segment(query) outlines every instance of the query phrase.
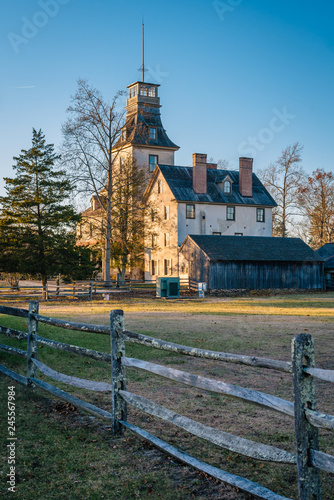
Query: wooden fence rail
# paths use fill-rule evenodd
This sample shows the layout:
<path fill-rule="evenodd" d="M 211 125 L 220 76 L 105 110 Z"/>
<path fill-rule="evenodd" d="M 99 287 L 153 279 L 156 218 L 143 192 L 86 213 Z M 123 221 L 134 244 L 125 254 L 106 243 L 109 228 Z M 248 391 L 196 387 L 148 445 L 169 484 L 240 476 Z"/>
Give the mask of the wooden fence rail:
<path fill-rule="evenodd" d="M 0 326 L 0 334 L 28 342 L 26 351 L 0 343 L 0 351 L 27 358 L 27 372 L 25 377 L 0 364 L 0 372 L 27 386 L 36 386 L 60 398 L 97 417 L 111 422 L 113 434 L 121 434 L 127 428 L 170 455 L 210 475 L 263 499 L 277 500 L 285 498 L 247 479 L 239 477 L 206 464 L 186 454 L 127 421 L 127 405 L 130 404 L 138 409 L 175 425 L 198 437 L 226 449 L 258 460 L 289 464 L 297 464 L 299 500 L 321 500 L 320 470 L 334 473 L 334 457 L 318 450 L 318 428 L 334 430 L 334 416 L 316 412 L 315 379 L 319 378 L 330 382 L 334 382 L 334 371 L 314 367 L 314 349 L 312 336 L 303 334 L 293 338 L 291 363 L 263 358 L 197 349 L 164 341 L 129 331 L 124 329 L 124 314 L 122 310 L 110 311 L 110 326 L 69 322 L 39 315 L 37 301 L 30 301 L 28 310 L 0 306 L 0 313 L 19 317 L 28 318 L 28 333 Z M 126 385 L 126 368 L 140 369 L 187 385 L 241 400 L 289 415 L 295 420 L 296 455 L 281 449 L 242 438 L 205 425 L 178 414 L 141 396 L 128 392 Z M 126 357 L 126 342 L 133 342 L 186 355 L 271 369 L 293 373 L 294 403 L 268 394 L 140 360 Z M 111 384 L 65 375 L 37 360 L 37 344 L 111 363 Z M 111 354 L 96 351 L 40 337 L 37 332 L 39 322 L 67 329 L 109 335 L 111 339 Z M 51 379 L 73 386 L 101 392 L 110 392 L 112 397 L 111 413 L 75 397 L 60 389 L 37 378 L 38 370 Z"/>

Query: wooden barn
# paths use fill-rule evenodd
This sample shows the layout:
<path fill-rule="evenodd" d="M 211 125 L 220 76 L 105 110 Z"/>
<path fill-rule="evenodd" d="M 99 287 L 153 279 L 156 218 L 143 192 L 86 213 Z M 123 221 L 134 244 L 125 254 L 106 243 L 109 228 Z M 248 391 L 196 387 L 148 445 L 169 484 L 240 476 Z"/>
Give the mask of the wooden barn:
<path fill-rule="evenodd" d="M 324 265 L 325 283 L 327 289 L 334 289 L 334 243 L 327 243 L 317 250 L 316 251 L 317 255 L 324 259 Z"/>
<path fill-rule="evenodd" d="M 180 249 L 180 260 L 184 260 L 188 268 L 189 278 L 199 282 L 206 282 L 209 290 L 256 289 L 287 289 L 320 290 L 324 288 L 324 260 L 299 238 L 250 237 L 206 235 L 188 235 Z"/>

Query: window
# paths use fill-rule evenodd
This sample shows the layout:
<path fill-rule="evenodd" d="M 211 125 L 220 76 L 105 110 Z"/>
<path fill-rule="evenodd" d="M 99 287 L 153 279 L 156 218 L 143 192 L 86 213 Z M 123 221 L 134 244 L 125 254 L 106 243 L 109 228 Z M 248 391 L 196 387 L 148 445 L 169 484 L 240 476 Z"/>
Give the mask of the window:
<path fill-rule="evenodd" d="M 257 222 L 265 222 L 265 210 L 262 208 L 257 208 L 256 216 L 257 218 Z"/>
<path fill-rule="evenodd" d="M 231 192 L 231 182 L 227 180 L 225 180 L 223 186 L 223 192 L 226 194 L 230 194 Z"/>
<path fill-rule="evenodd" d="M 148 92 L 147 87 L 141 86 L 140 89 L 140 95 L 143 96 L 147 96 L 148 94 Z"/>
<path fill-rule="evenodd" d="M 152 248 L 156 247 L 157 245 L 157 236 L 158 235 L 154 234 L 152 236 Z"/>
<path fill-rule="evenodd" d="M 235 220 L 235 207 L 229 206 L 227 208 L 226 216 L 227 220 Z"/>
<path fill-rule="evenodd" d="M 187 204 L 186 207 L 186 218 L 189 219 L 195 219 L 195 205 L 193 204 Z"/>
<path fill-rule="evenodd" d="M 153 209 L 151 211 L 151 221 L 153 222 L 155 221 L 157 217 L 156 216 L 156 211 L 157 210 Z"/>
<path fill-rule="evenodd" d="M 149 132 L 149 138 L 155 140 L 157 136 L 157 132 L 156 128 L 152 127 L 150 127 Z"/>
<path fill-rule="evenodd" d="M 234 233 L 235 236 L 243 236 L 243 233 Z"/>
<path fill-rule="evenodd" d="M 136 96 L 137 96 L 137 88 L 133 87 L 135 88 L 131 88 L 129 92 L 129 97 L 132 98 Z"/>
<path fill-rule="evenodd" d="M 158 194 L 164 193 L 163 192 L 163 182 L 164 181 L 160 180 L 158 182 Z"/>
<path fill-rule="evenodd" d="M 212 235 L 221 235 L 221 232 L 218 232 L 214 231 L 213 230 Z"/>
<path fill-rule="evenodd" d="M 151 275 L 154 276 L 159 274 L 159 261 L 157 260 L 152 260 L 151 263 Z"/>
<path fill-rule="evenodd" d="M 120 173 L 123 173 L 124 171 L 125 159 L 124 157 L 120 157 Z"/>
<path fill-rule="evenodd" d="M 169 247 L 170 243 L 170 237 L 169 233 L 164 233 L 164 245 L 165 247 Z"/>
<path fill-rule="evenodd" d="M 169 206 L 165 206 L 164 209 L 164 218 L 165 220 L 169 220 L 170 216 L 170 213 Z"/>
<path fill-rule="evenodd" d="M 125 141 L 127 137 L 127 133 L 126 129 L 123 129 L 122 132 L 122 140 Z"/>
<path fill-rule="evenodd" d="M 164 275 L 172 275 L 172 259 L 164 259 Z"/>
<path fill-rule="evenodd" d="M 158 155 L 149 155 L 149 168 L 151 172 L 153 172 L 155 168 L 158 163 Z"/>
<path fill-rule="evenodd" d="M 148 91 L 149 98 L 150 97 L 156 97 L 156 88 L 154 87 L 150 87 Z"/>

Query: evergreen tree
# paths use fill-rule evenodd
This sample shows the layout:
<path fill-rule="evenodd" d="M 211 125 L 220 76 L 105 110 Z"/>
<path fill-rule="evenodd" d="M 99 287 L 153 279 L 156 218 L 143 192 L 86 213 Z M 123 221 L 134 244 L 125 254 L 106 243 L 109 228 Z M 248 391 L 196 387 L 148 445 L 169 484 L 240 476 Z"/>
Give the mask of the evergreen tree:
<path fill-rule="evenodd" d="M 74 229 L 81 217 L 75 211 L 72 205 L 68 203 L 68 198 L 72 191 L 72 187 L 64 171 L 55 169 L 55 163 L 60 157 L 54 153 L 54 145 L 46 144 L 45 137 L 41 130 L 37 131 L 33 128 L 32 147 L 27 150 L 21 150 L 19 157 L 14 157 L 15 163 L 13 167 L 16 176 L 12 178 L 4 178 L 7 196 L 0 197 L 1 210 L 0 217 L 0 266 L 3 272 L 16 272 L 40 277 L 45 288 L 48 276 L 60 273 L 64 270 L 68 271 L 67 259 L 63 257 L 69 249 L 75 254 L 75 241 L 69 237 L 69 230 Z"/>

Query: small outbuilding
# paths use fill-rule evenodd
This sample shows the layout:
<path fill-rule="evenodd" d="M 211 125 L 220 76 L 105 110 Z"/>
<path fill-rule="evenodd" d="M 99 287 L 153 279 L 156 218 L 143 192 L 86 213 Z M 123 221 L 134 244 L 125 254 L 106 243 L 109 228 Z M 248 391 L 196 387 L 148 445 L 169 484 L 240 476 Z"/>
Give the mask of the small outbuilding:
<path fill-rule="evenodd" d="M 317 250 L 316 251 L 317 255 L 324 259 L 324 265 L 325 283 L 327 289 L 334 289 L 334 243 L 327 243 Z"/>
<path fill-rule="evenodd" d="M 322 258 L 299 238 L 291 238 L 203 235 L 188 235 L 180 248 L 180 260 L 184 259 L 188 268 L 189 279 L 199 282 L 206 282 L 209 290 L 254 289 L 289 289 L 320 290 L 324 288 L 324 262 Z"/>

